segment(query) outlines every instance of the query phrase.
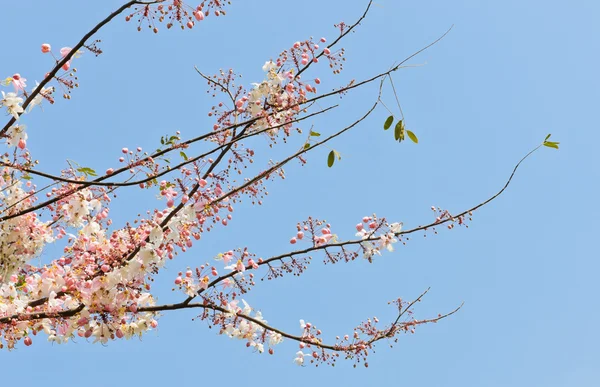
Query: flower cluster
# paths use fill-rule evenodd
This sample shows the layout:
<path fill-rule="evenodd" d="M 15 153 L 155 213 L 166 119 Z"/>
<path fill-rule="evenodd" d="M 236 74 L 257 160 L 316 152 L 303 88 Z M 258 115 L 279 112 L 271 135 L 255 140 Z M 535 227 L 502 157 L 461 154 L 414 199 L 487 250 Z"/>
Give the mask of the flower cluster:
<path fill-rule="evenodd" d="M 134 7 L 133 12 L 126 16 L 125 20 L 128 22 L 137 18 L 138 25 L 137 30 L 141 31 L 143 23 L 147 23 L 149 29 L 158 34 L 159 30 L 155 22 L 166 22 L 167 29 L 172 28 L 175 24 L 179 24 L 182 30 L 186 28 L 192 29 L 196 22 L 200 22 L 212 14 L 216 17 L 223 16 L 226 14 L 224 7 L 228 1 L 220 0 L 206 0 L 201 2 L 195 7 L 190 6 L 183 0 L 170 0 L 159 4 L 148 4 Z"/>
<path fill-rule="evenodd" d="M 0 284 L 7 279 L 27 262 L 40 254 L 44 245 L 53 241 L 53 233 L 48 222 L 42 222 L 35 213 L 32 212 L 21 216 L 10 219 L 0 223 Z M 9 213 L 16 213 L 31 206 L 35 201 L 35 197 L 31 195 L 31 191 L 24 191 L 22 182 L 7 180 L 0 178 L 0 201 L 2 210 Z"/>
<path fill-rule="evenodd" d="M 356 225 L 356 236 L 361 237 L 363 241 L 361 244 L 363 251 L 364 258 L 370 261 L 374 255 L 381 255 L 381 250 L 386 249 L 391 252 L 394 251 L 393 243 L 398 242 L 397 236 L 401 231 L 402 223 L 398 222 L 390 224 L 386 223 L 385 219 L 378 219 L 375 215 L 363 217 L 362 222 Z"/>

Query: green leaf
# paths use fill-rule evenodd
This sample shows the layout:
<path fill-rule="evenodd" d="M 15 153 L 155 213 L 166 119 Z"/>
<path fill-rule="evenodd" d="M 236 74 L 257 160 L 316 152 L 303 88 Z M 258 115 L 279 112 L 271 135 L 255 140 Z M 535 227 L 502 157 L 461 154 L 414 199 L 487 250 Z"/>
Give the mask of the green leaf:
<path fill-rule="evenodd" d="M 161 136 L 161 137 L 160 141 L 163 146 L 165 143 L 164 137 Z"/>
<path fill-rule="evenodd" d="M 408 136 L 414 143 L 418 143 L 418 139 L 417 137 L 412 131 L 408 130 L 406 132 Z"/>
<path fill-rule="evenodd" d="M 86 175 L 93 176 L 97 176 L 96 171 L 92 169 L 87 167 L 83 167 L 77 169 L 78 172 L 83 173 Z"/>
<path fill-rule="evenodd" d="M 304 145 L 304 149 L 306 149 L 310 148 L 310 143 L 305 143 Z"/>
<path fill-rule="evenodd" d="M 395 127 L 394 134 L 396 140 L 400 142 L 404 140 L 404 135 L 405 127 L 402 119 L 396 125 Z"/>
<path fill-rule="evenodd" d="M 394 116 L 392 115 L 388 117 L 384 123 L 384 130 L 388 130 L 391 126 L 394 120 Z"/>
<path fill-rule="evenodd" d="M 559 149 L 559 142 L 554 142 L 544 141 L 543 145 L 547 147 L 553 148 L 555 149 Z"/>
<path fill-rule="evenodd" d="M 181 150 L 180 154 L 182 158 L 186 161 L 188 161 L 188 156 L 182 151 Z"/>
<path fill-rule="evenodd" d="M 315 132 L 311 130 L 310 132 L 310 136 L 318 137 L 322 135 L 321 134 L 317 132 Z"/>
<path fill-rule="evenodd" d="M 328 156 L 327 164 L 330 169 L 333 165 L 335 160 L 335 151 L 331 150 Z"/>
<path fill-rule="evenodd" d="M 544 142 L 546 142 L 551 136 L 551 134 L 548 134 L 545 139 Z"/>
<path fill-rule="evenodd" d="M 334 150 L 333 149 L 334 155 L 338 158 L 336 159 L 341 160 L 341 154 L 338 152 Z"/>
<path fill-rule="evenodd" d="M 29 175 L 24 175 L 23 174 L 22 179 L 26 180 L 30 180 L 33 178 Z"/>

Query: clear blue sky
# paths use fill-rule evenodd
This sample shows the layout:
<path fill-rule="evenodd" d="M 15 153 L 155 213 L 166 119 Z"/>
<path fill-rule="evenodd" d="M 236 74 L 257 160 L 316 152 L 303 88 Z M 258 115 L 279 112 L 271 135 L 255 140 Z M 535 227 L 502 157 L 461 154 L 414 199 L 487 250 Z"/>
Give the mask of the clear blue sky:
<path fill-rule="evenodd" d="M 395 316 L 387 302 L 397 297 L 414 298 L 430 285 L 433 289 L 415 311 L 420 319 L 448 311 L 465 301 L 464 309 L 449 319 L 419 329 L 415 335 L 401 337 L 394 349 L 379 344 L 367 370 L 342 361 L 334 368 L 296 367 L 292 361 L 297 345 L 288 341 L 276 349 L 276 356 L 259 355 L 191 319 L 194 312 L 172 312 L 161 317 L 159 329 L 139 340 L 112 342 L 104 346 L 83 341 L 54 347 L 37 337 L 34 346 L 0 353 L 3 384 L 60 386 L 84 382 L 86 386 L 230 383 L 267 386 L 342 385 L 495 386 L 597 386 L 600 380 L 600 323 L 597 239 L 599 172 L 597 113 L 600 99 L 600 4 L 596 1 L 406 1 L 378 0 L 364 24 L 344 42 L 348 60 L 343 73 L 335 78 L 320 70 L 323 90 L 380 72 L 438 37 L 454 23 L 454 30 L 440 43 L 410 62 L 424 66 L 401 70 L 394 77 L 408 126 L 419 135 L 420 145 L 398 144 L 380 127 L 387 114 L 382 108 L 355 131 L 336 140 L 332 146 L 343 154 L 343 161 L 327 169 L 325 148 L 309 156 L 309 165 L 287 167 L 288 179 L 271 184 L 264 206 L 238 208 L 231 226 L 207 237 L 159 278 L 168 290 L 177 271 L 210 259 L 219 252 L 245 245 L 263 257 L 287 251 L 296 223 L 311 215 L 327 219 L 341 238 L 353 238 L 353 225 L 372 212 L 411 227 L 431 221 L 431 204 L 457 212 L 487 198 L 501 188 L 515 163 L 550 132 L 561 144 L 560 152 L 543 148 L 524 164 L 507 193 L 477 213 L 469 227 L 426 237 L 414 236 L 408 245 L 369 264 L 362 262 L 325 267 L 317 256 L 306 275 L 260 284 L 245 298 L 274 325 L 298 334 L 300 317 L 317 324 L 329 338 L 346 333 L 370 315 L 387 321 Z M 251 0 L 233 0 L 224 19 L 209 18 L 192 31 L 135 32 L 135 26 L 120 19 L 99 32 L 104 54 L 97 58 L 87 53 L 76 63 L 81 85 L 70 102 L 62 101 L 24 118 L 30 137 L 28 145 L 44 171 L 58 171 L 68 158 L 101 171 L 116 165 L 121 147 L 154 149 L 162 134 L 179 130 L 188 138 L 212 126 L 206 115 L 212 101 L 205 94 L 205 83 L 195 74 L 194 65 L 208 73 L 232 66 L 250 83 L 262 80 L 261 65 L 297 40 L 310 36 L 335 38 L 334 22 L 355 20 L 367 4 L 366 0 Z M 52 65 L 38 50 L 41 43 L 49 42 L 56 48 L 74 45 L 95 23 L 123 3 L 117 1 L 4 2 L 1 78 L 20 72 L 33 85 Z M 343 98 L 340 111 L 313 122 L 316 130 L 327 134 L 358 116 L 373 100 L 374 88 Z M 134 190 L 119 197 L 112 212 L 118 225 L 133 214 L 156 205 L 151 193 Z M 177 300 L 178 295 L 162 290 L 160 301 Z M 60 254 L 60 249 L 49 247 L 46 254 Z M 387 92 L 385 101 L 393 105 L 392 93 Z"/>

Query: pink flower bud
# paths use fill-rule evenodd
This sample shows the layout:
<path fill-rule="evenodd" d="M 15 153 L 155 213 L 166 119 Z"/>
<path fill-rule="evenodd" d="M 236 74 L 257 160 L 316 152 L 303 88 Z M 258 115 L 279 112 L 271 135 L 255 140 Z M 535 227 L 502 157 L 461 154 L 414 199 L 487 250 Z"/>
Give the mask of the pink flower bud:
<path fill-rule="evenodd" d="M 197 21 L 201 21 L 204 20 L 204 13 L 201 11 L 196 11 L 193 15 Z"/>
<path fill-rule="evenodd" d="M 152 320 L 150 324 L 150 325 L 152 328 L 156 328 L 158 326 L 158 322 L 156 320 Z"/>
<path fill-rule="evenodd" d="M 32 341 L 31 336 L 30 338 L 29 336 L 24 339 L 24 343 L 27 347 L 28 346 L 32 345 Z"/>
<path fill-rule="evenodd" d="M 314 80 L 316 84 L 320 84 L 321 82 L 319 78 L 317 78 Z"/>
<path fill-rule="evenodd" d="M 114 169 L 112 168 L 110 168 L 106 170 L 106 175 L 110 175 L 114 173 Z"/>
<path fill-rule="evenodd" d="M 300 230 L 297 234 L 297 239 L 301 239 L 299 240 L 303 239 L 304 235 L 305 234 L 301 231 Z"/>
<path fill-rule="evenodd" d="M 326 55 L 330 55 L 331 53 L 330 49 L 329 48 L 325 48 L 323 51 Z"/>
<path fill-rule="evenodd" d="M 52 45 L 45 43 L 41 45 L 41 49 L 42 53 L 47 53 L 51 51 L 51 46 Z"/>
<path fill-rule="evenodd" d="M 295 237 L 294 237 L 290 239 L 290 243 L 292 244 L 296 244 L 297 241 Z"/>
<path fill-rule="evenodd" d="M 179 275 L 175 280 L 176 281 L 174 281 L 176 285 L 180 285 L 182 283 L 182 279 Z"/>
<path fill-rule="evenodd" d="M 356 225 L 356 230 L 360 232 L 361 231 L 363 230 L 363 225 L 364 224 L 360 223 Z"/>

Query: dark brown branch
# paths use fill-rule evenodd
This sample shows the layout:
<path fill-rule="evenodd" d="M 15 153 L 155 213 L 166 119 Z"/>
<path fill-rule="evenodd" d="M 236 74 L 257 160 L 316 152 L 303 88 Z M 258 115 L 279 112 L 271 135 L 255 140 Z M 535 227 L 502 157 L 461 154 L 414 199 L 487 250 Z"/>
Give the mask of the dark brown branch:
<path fill-rule="evenodd" d="M 372 4 L 373 0 L 370 0 L 364 12 L 360 18 L 345 31 L 338 36 L 334 41 L 327 46 L 327 48 L 332 48 L 356 27 L 365 19 L 367 15 Z M 297 78 L 305 71 L 310 67 L 313 62 L 311 59 L 302 69 L 301 68 L 295 76 Z M 325 55 L 324 51 L 316 56 L 317 59 Z"/>
<path fill-rule="evenodd" d="M 523 161 L 542 146 L 539 145 L 520 160 L 514 168 L 509 178 L 501 190 L 494 195 L 483 202 L 469 209 L 462 212 L 453 218 L 448 218 L 441 221 L 399 232 L 394 234 L 397 236 L 408 234 L 440 225 L 452 220 L 457 217 L 463 216 L 471 212 L 476 210 L 489 203 L 502 194 L 510 184 L 517 170 Z M 342 247 L 349 245 L 361 244 L 366 241 L 376 241 L 380 238 L 374 236 L 364 239 L 351 240 L 318 246 L 312 246 L 301 250 L 297 250 L 268 258 L 263 260 L 256 265 L 260 266 L 267 265 L 274 261 L 281 261 L 286 258 L 291 258 L 297 255 L 302 255 L 332 247 Z M 235 275 L 238 271 L 233 271 L 215 279 L 208 284 L 208 288 L 213 287 L 224 280 Z M 189 302 L 196 297 L 191 295 L 185 302 Z M 253 270 L 252 266 L 248 265 L 245 270 Z M 198 294 L 202 294 L 203 290 L 200 290 Z"/>
<path fill-rule="evenodd" d="M 14 320 L 21 321 L 25 321 L 42 319 L 47 318 L 56 318 L 71 317 L 76 315 L 84 309 L 85 305 L 80 303 L 77 308 L 62 311 L 53 313 L 45 312 L 35 313 L 31 313 L 16 315 L 9 316 L 0 318 L 0 324 L 4 323 L 8 323 Z"/>
<path fill-rule="evenodd" d="M 68 54 L 63 57 L 47 75 L 38 86 L 27 98 L 23 104 L 22 107 L 24 111 L 34 99 L 42 90 L 55 76 L 62 66 L 72 59 L 79 49 L 83 47 L 87 41 L 101 29 L 105 25 L 124 11 L 133 5 L 140 4 L 153 4 L 159 1 L 145 2 L 133 0 L 124 4 L 99 23 L 86 34 L 84 36 L 71 50 Z M 4 136 L 10 126 L 16 122 L 16 118 L 12 117 L 0 132 L 0 136 Z"/>

